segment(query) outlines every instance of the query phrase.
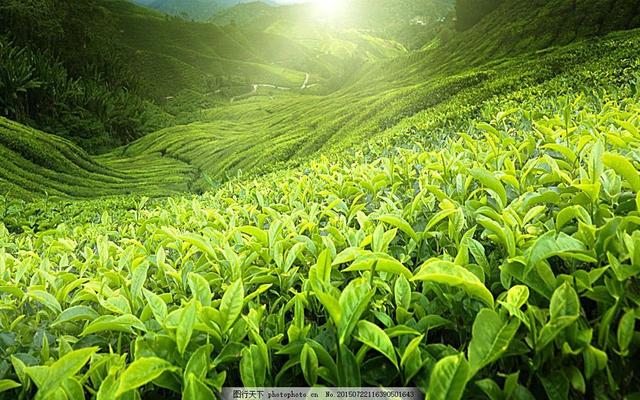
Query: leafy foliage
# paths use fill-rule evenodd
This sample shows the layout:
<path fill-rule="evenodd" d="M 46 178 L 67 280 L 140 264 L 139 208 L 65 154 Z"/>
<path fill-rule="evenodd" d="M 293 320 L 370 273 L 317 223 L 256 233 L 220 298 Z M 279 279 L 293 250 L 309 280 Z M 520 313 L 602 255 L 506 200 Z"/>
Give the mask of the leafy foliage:
<path fill-rule="evenodd" d="M 638 33 L 632 31 L 535 55 L 525 55 L 447 76 L 456 66 L 413 73 L 409 81 L 390 72 L 376 94 L 366 95 L 372 82 L 357 82 L 335 95 L 286 98 L 272 104 L 257 99 L 202 113 L 217 121 L 164 130 L 96 159 L 63 140 L 0 118 L 0 150 L 5 158 L 0 184 L 26 197 L 43 188 L 55 190 L 51 196 L 29 202 L 0 197 L 0 395 L 10 398 L 124 399 L 150 397 L 211 398 L 224 385 L 420 386 L 429 399 L 488 398 L 492 399 L 638 397 L 640 236 L 639 147 Z M 256 170 L 260 162 L 270 161 L 263 174 L 213 181 L 209 193 L 155 199 L 133 196 L 109 197 L 88 201 L 58 199 L 113 195 L 127 191 L 152 194 L 184 189 L 183 178 L 248 166 Z M 403 72 L 425 65 L 422 61 L 401 59 Z M 418 85 L 412 81 L 434 70 L 440 74 Z M 300 128 L 298 116 L 313 118 L 305 129 Z M 385 66 L 375 65 L 365 72 L 368 78 Z M 249 112 L 243 125 L 229 122 Z M 219 127 L 213 141 L 205 127 Z M 259 132 L 235 137 L 228 132 Z M 551 67 L 534 69 L 542 61 Z"/>
<path fill-rule="evenodd" d="M 541 92 L 516 108 L 496 108 L 501 102 L 485 105 L 487 121 L 468 120 L 467 132 L 447 140 L 444 146 L 426 150 L 417 146 L 371 161 L 332 163 L 325 159 L 253 180 L 236 180 L 205 196 L 145 203 L 133 214 L 117 199 L 73 205 L 55 213 L 65 215 L 65 223 L 41 232 L 11 233 L 2 229 L 0 263 L 2 313 L 2 388 L 18 397 L 89 391 L 108 399 L 164 393 L 205 398 L 225 385 L 419 385 L 431 399 L 486 395 L 492 398 L 526 398 L 634 394 L 638 386 L 638 347 L 637 244 L 638 206 L 636 145 L 640 99 L 629 84 L 618 89 L 565 98 L 560 103 Z M 97 211 L 103 214 L 98 222 L 88 217 Z"/>

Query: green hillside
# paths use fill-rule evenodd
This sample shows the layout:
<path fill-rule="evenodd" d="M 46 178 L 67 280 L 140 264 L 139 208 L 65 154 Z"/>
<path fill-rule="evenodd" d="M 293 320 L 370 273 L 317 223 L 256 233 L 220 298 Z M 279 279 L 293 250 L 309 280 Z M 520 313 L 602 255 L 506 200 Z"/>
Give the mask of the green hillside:
<path fill-rule="evenodd" d="M 47 197 L 56 198 L 89 198 L 136 193 L 143 193 L 149 195 L 166 195 L 190 190 L 190 182 L 198 177 L 197 170 L 192 166 L 173 158 L 162 159 L 145 157 L 122 158 L 112 165 L 101 163 L 70 142 L 57 136 L 37 131 L 0 117 L 0 151 L 2 155 L 2 169 L 0 169 L 0 193 L 19 198 Z"/>
<path fill-rule="evenodd" d="M 140 75 L 144 82 L 144 87 L 158 100 L 171 96 L 181 89 L 189 89 L 204 93 L 234 95 L 248 92 L 252 83 L 269 84 L 292 88 L 300 88 L 308 72 L 317 83 L 339 78 L 349 72 L 345 70 L 345 54 L 349 55 L 348 62 L 362 62 L 397 54 L 402 51 L 402 47 L 386 40 L 339 30 L 326 31 L 317 21 L 293 28 L 288 26 L 281 30 L 275 26 L 259 31 L 249 27 L 227 26 L 223 27 L 205 23 L 194 23 L 142 11 L 134 5 L 117 0 L 111 0 L 103 3 L 116 17 L 119 41 L 128 47 L 134 64 L 141 67 Z M 310 34 L 316 40 L 310 41 L 304 37 Z"/>
<path fill-rule="evenodd" d="M 251 2 L 220 11 L 210 20 L 215 24 L 223 26 L 234 25 L 263 32 L 276 22 L 290 27 L 300 23 L 315 25 L 319 23 L 325 27 L 328 25 L 344 29 L 358 29 L 376 37 L 388 39 L 401 43 L 406 47 L 417 48 L 435 37 L 452 19 L 455 2 L 450 0 L 349 0 L 337 2 L 339 6 L 335 14 L 328 18 L 321 2 L 297 4 L 277 7 L 260 2 Z"/>
<path fill-rule="evenodd" d="M 417 387 L 428 400 L 635 399 L 640 397 L 640 37 L 637 1 L 513 1 L 500 4 L 458 32 L 452 15 L 428 24 L 431 32 L 418 47 L 400 41 L 397 31 L 350 26 L 313 24 L 307 19 L 258 11 L 256 27 L 185 22 L 120 1 L 99 2 L 114 22 L 114 42 L 137 73 L 151 132 L 96 156 L 71 141 L 0 116 L 0 399 L 109 400 L 219 398 L 224 387 Z M 415 5 L 453 7 L 450 3 L 402 1 L 392 15 L 387 1 L 370 3 L 371 11 L 365 14 L 354 0 L 349 12 L 394 26 L 416 13 Z M 232 8 L 228 15 L 258 8 L 255 4 Z M 296 13 L 309 5 L 280 9 Z M 0 74 L 11 70 L 0 59 Z"/>
<path fill-rule="evenodd" d="M 324 92 L 335 90 L 354 73 L 354 67 L 371 60 L 401 53 L 405 49 L 391 41 L 343 30 L 319 31 L 319 26 L 309 26 L 321 40 L 314 42 L 299 40 L 296 34 L 276 29 L 266 32 L 189 22 L 141 7 L 124 0 L 80 0 L 76 3 L 57 4 L 57 0 L 11 0 L 0 4 L 0 85 L 3 89 L 0 99 L 0 115 L 41 130 L 68 138 L 91 153 L 100 153 L 128 143 L 150 132 L 189 120 L 189 113 L 229 102 L 233 98 L 250 93 L 253 84 L 273 85 L 293 89 L 300 89 L 305 82 Z"/>

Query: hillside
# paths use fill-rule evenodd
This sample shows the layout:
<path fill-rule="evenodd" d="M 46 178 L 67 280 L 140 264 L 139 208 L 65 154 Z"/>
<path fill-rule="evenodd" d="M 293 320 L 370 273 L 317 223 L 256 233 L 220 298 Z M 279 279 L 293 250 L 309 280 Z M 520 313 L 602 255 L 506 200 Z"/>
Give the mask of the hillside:
<path fill-rule="evenodd" d="M 410 45 L 399 40 L 419 5 L 451 8 L 452 2 L 375 0 L 366 14 L 386 27 L 366 29 L 360 0 L 345 2 L 346 11 L 318 24 L 298 12 L 310 5 L 269 8 L 249 4 L 227 9 L 227 16 L 254 10 L 262 22 L 223 24 L 189 22 L 117 0 L 99 2 L 113 23 L 113 40 L 136 68 L 156 130 L 100 155 L 92 155 L 67 139 L 0 116 L 0 399 L 109 400 L 218 398 L 229 387 L 320 387 L 322 395 L 332 388 L 416 388 L 429 400 L 637 399 L 640 395 L 640 37 L 636 1 L 500 1 L 462 30 L 451 14 Z M 35 53 L 24 52 L 12 58 L 30 60 Z M 0 58 L 0 80 L 7 69 Z"/>
<path fill-rule="evenodd" d="M 335 10 L 329 10 L 319 2 L 276 7 L 260 2 L 254 2 L 237 5 L 219 12 L 210 20 L 215 24 L 222 26 L 233 25 L 258 31 L 264 31 L 274 24 L 292 26 L 299 24 L 308 25 L 317 25 L 319 21 L 324 28 L 328 25 L 343 29 L 356 29 L 376 37 L 397 41 L 407 47 L 414 48 L 420 47 L 435 37 L 441 30 L 450 25 L 454 9 L 454 1 L 450 0 L 350 0 L 337 3 Z"/>
<path fill-rule="evenodd" d="M 98 391 L 114 390 L 117 396 L 135 389 L 148 395 L 179 396 L 196 384 L 209 396 L 226 384 L 296 386 L 323 382 L 331 386 L 416 384 L 434 398 L 460 399 L 464 394 L 483 398 L 502 391 L 502 372 L 511 376 L 509 385 L 523 398 L 567 398 L 589 393 L 633 394 L 638 386 L 636 340 L 612 324 L 588 317 L 616 303 L 604 282 L 627 282 L 637 275 L 628 248 L 613 246 L 636 227 L 638 182 L 621 161 L 637 144 L 639 92 L 631 83 L 630 77 L 604 63 L 490 100 L 478 111 L 488 119 L 470 117 L 443 128 L 467 133 L 433 142 L 433 150 L 402 140 L 403 147 L 385 147 L 389 142 L 372 141 L 367 154 L 360 151 L 347 160 L 332 162 L 322 158 L 254 180 L 232 182 L 205 196 L 134 206 L 127 199 L 68 205 L 64 211 L 52 210 L 45 218 L 59 217 L 82 230 L 82 242 L 69 238 L 71 228 L 44 231 L 28 255 L 18 256 L 20 235 L 4 231 L 3 240 L 14 243 L 3 257 L 10 271 L 38 272 L 36 253 L 66 265 L 90 264 L 91 271 L 69 298 L 19 277 L 3 288 L 9 301 L 22 295 L 26 303 L 3 314 L 4 323 L 24 315 L 19 342 L 13 343 L 14 363 L 41 364 L 37 333 L 28 324 L 35 317 L 48 323 L 43 337 L 58 335 L 92 342 L 92 347 L 73 347 L 65 338 L 66 356 L 82 358 L 77 369 L 109 356 L 100 350 L 124 342 L 137 351 L 130 361 L 114 357 L 107 377 L 97 375 L 84 385 Z M 559 105 L 556 97 L 586 77 L 595 77 L 589 96 L 567 94 Z M 169 378 L 155 374 L 130 384 L 129 375 L 149 363 Z M 212 361 L 183 381 L 182 370 L 196 357 Z M 30 378 L 8 373 L 13 393 L 25 391 Z M 636 34 L 606 38 L 605 45 L 640 42 Z M 634 310 L 622 308 L 610 312 L 613 320 L 634 320 Z M 475 358 L 492 339 L 505 344 L 485 358 Z M 50 276 L 78 281 L 77 272 L 52 271 Z M 594 268 L 609 257 L 624 262 L 613 267 Z M 427 113 L 411 122 L 429 126 L 434 116 Z M 311 368 L 300 362 L 301 352 L 318 360 Z M 634 290 L 630 287 L 619 302 L 634 304 Z M 603 191 L 592 192 L 599 177 L 603 177 Z M 358 322 L 344 327 L 345 312 Z M 517 363 L 516 359 L 539 359 L 538 364 Z M 455 381 L 449 391 L 438 384 L 442 381 Z M 37 317 L 32 315 L 27 306 L 42 308 Z M 379 337 L 387 347 L 374 345 L 372 337 Z M 568 380 L 572 373 L 582 377 L 576 382 Z M 187 328 L 187 339 L 175 332 Z M 289 310 L 293 318 L 278 319 Z M 184 284 L 178 270 L 188 274 Z M 559 311 L 566 319 L 558 326 Z M 308 368 L 323 371 L 311 376 Z M 587 336 L 573 338 L 575 330 Z"/>
<path fill-rule="evenodd" d="M 158 11 L 167 14 L 181 17 L 187 19 L 197 21 L 205 21 L 211 18 L 216 14 L 240 4 L 255 2 L 257 0 L 131 0 L 135 3 Z M 280 5 L 285 5 L 297 2 L 286 0 L 262 0 L 262 4 L 273 6 Z"/>
<path fill-rule="evenodd" d="M 151 195 L 166 195 L 190 190 L 189 183 L 198 177 L 197 172 L 192 166 L 174 159 L 167 158 L 161 159 L 138 157 L 120 159 L 119 168 L 115 165 L 110 166 L 100 163 L 72 143 L 57 136 L 37 131 L 0 117 L 0 152 L 2 156 L 2 168 L 0 172 L 0 193 L 20 198 L 44 197 L 59 198 L 89 198 L 136 193 Z M 173 173 L 169 177 L 166 173 L 167 169 Z"/>
<path fill-rule="evenodd" d="M 631 29 L 640 27 L 640 1 L 584 0 L 538 1 L 536 7 L 532 7 L 530 2 L 518 0 L 511 2 L 504 2 L 491 14 L 483 19 L 465 34 L 453 39 L 449 46 L 459 54 L 476 54 L 476 63 L 514 54 L 544 49 L 554 46 L 563 46 L 584 38 L 595 37 L 614 31 Z"/>
<path fill-rule="evenodd" d="M 187 22 L 145 12 L 119 0 L 110 0 L 104 4 L 114 15 L 119 34 L 117 40 L 128 48 L 132 62 L 140 68 L 140 77 L 144 82 L 145 89 L 155 98 L 160 100 L 186 89 L 205 94 L 216 94 L 226 98 L 249 91 L 252 83 L 261 83 L 293 88 L 301 86 L 307 73 L 311 74 L 315 83 L 337 80 L 348 73 L 343 52 L 335 56 L 335 49 L 348 48 L 349 62 L 360 62 L 397 53 L 401 51 L 392 43 L 362 35 L 355 36 L 341 31 L 325 32 L 320 46 L 301 39 L 298 35 L 280 31 L 259 32 L 232 27 L 219 27 L 211 24 Z"/>
<path fill-rule="evenodd" d="M 0 115 L 44 131 L 68 138 L 91 153 L 100 153 L 117 147 L 158 129 L 192 120 L 190 113 L 228 103 L 233 98 L 250 93 L 254 84 L 269 85 L 292 89 L 313 85 L 315 93 L 338 89 L 353 73 L 355 67 L 365 62 L 401 53 L 405 49 L 390 41 L 341 30 L 323 32 L 319 42 L 303 41 L 283 30 L 264 32 L 185 21 L 121 0 L 81 0 L 73 5 L 57 6 L 54 0 L 46 0 L 42 8 L 35 4 L 39 0 L 11 1 L 0 4 L 0 84 L 3 89 L 0 99 Z M 321 29 L 312 27 L 317 38 Z M 90 15 L 91 25 L 82 21 Z"/>

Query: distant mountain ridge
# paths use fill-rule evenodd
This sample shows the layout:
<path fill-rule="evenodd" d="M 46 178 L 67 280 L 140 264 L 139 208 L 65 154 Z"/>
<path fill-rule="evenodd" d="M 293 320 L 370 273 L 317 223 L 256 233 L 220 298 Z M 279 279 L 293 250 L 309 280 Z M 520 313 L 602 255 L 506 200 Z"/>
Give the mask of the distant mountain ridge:
<path fill-rule="evenodd" d="M 200 21 L 205 21 L 210 19 L 217 13 L 240 4 L 258 2 L 273 6 L 284 5 L 303 2 L 305 0 L 210 0 L 130 0 L 134 3 L 157 10 L 170 15 L 181 16 Z"/>

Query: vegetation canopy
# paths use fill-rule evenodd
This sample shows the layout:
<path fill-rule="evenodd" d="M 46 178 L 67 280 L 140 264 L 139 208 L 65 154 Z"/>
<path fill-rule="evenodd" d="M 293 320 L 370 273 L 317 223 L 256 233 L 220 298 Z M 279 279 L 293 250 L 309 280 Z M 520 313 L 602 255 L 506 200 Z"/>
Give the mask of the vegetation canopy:
<path fill-rule="evenodd" d="M 640 1 L 605 0 L 542 1 L 392 0 L 298 1 L 173 0 L 6 0 L 0 3 L 0 399 L 213 399 L 229 386 L 418 387 L 428 399 L 634 399 L 640 397 L 640 25 Z"/>

